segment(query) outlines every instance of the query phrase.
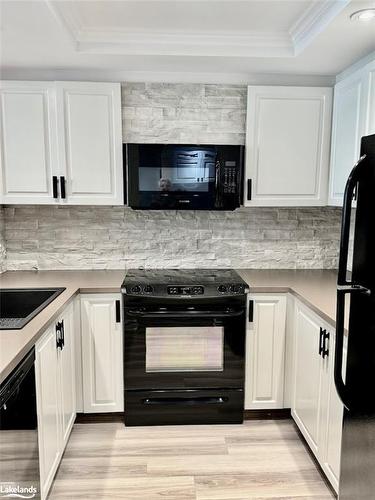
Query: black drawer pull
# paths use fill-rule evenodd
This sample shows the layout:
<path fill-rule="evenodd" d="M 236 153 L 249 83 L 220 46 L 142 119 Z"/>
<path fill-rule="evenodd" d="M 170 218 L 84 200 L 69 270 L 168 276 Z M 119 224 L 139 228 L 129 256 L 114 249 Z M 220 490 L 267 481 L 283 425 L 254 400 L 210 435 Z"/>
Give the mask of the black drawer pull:
<path fill-rule="evenodd" d="M 121 305 L 120 300 L 116 300 L 115 303 L 115 307 L 116 323 L 120 323 L 121 321 Z"/>

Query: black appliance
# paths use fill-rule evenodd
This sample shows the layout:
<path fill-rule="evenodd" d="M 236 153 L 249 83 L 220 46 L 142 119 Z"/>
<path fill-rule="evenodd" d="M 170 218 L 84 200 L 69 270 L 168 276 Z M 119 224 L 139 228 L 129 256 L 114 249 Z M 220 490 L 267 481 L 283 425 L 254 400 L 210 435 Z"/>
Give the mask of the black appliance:
<path fill-rule="evenodd" d="M 334 374 L 337 391 L 345 407 L 344 409 L 339 496 L 339 500 L 372 500 L 375 496 L 375 394 L 374 390 L 375 374 L 375 210 L 374 206 L 375 186 L 375 134 L 362 138 L 360 159 L 353 169 L 347 182 L 344 199 L 337 295 L 337 315 L 335 361 Z M 353 195 L 356 199 L 352 276 L 348 280 L 347 271 L 351 215 Z M 342 376 L 344 329 L 344 316 L 347 297 L 350 297 L 350 306 L 346 376 Z"/>
<path fill-rule="evenodd" d="M 33 349 L 19 364 L 0 386 L 0 441 L 1 445 L 0 458 L 0 496 L 40 499 L 40 486 L 37 417 L 35 377 L 35 371 L 34 366 L 35 354 Z"/>
<path fill-rule="evenodd" d="M 127 144 L 124 148 L 124 162 L 127 168 L 128 205 L 135 209 L 164 209 L 217 210 L 233 210 L 239 207 L 242 202 L 243 164 L 244 146 L 226 145 L 139 144 Z"/>
<path fill-rule="evenodd" d="M 243 422 L 244 396 L 244 367 L 246 320 L 246 302 L 247 284 L 232 270 L 180 270 L 129 270 L 122 285 L 124 312 L 124 349 L 125 425 L 138 425 L 238 423 Z"/>

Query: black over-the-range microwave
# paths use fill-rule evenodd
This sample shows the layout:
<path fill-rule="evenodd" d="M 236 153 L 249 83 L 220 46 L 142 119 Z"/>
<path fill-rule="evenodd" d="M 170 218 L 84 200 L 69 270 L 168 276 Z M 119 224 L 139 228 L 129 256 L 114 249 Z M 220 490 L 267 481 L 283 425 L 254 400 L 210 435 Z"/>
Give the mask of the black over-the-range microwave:
<path fill-rule="evenodd" d="M 243 165 L 244 147 L 235 145 L 194 145 L 172 144 L 124 144 L 124 177 L 128 205 L 134 209 L 152 209 L 229 210 L 233 210 L 239 207 L 243 202 Z"/>

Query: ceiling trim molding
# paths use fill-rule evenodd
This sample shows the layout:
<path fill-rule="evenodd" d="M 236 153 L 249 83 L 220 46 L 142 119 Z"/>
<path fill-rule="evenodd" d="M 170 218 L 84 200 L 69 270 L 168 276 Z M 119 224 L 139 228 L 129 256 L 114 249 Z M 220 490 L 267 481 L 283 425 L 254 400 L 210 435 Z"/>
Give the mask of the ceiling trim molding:
<path fill-rule="evenodd" d="M 154 82 L 173 83 L 229 84 L 246 85 L 267 85 L 332 87 L 335 82 L 335 76 L 323 75 L 299 75 L 275 73 L 265 74 L 261 73 L 205 72 L 141 71 L 110 69 L 102 70 L 98 69 L 46 68 L 28 68 L 3 68 L 2 73 L 3 80 L 66 81 L 123 82 L 143 82 L 150 83 Z"/>
<path fill-rule="evenodd" d="M 289 31 L 294 45 L 295 55 L 300 54 L 331 22 L 350 2 L 352 0 L 323 0 L 325 2 L 313 3 L 299 19 L 294 24 Z"/>
<path fill-rule="evenodd" d="M 77 51 L 104 54 L 147 55 L 174 55 L 197 56 L 266 57 L 292 57 L 294 53 L 293 43 L 289 34 L 280 32 L 256 32 L 238 33 L 230 32 L 209 34 L 196 32 L 177 33 L 173 32 L 131 32 L 82 29 L 77 40 Z"/>
<path fill-rule="evenodd" d="M 321 2 L 314 2 L 294 24 L 289 31 L 275 31 L 271 32 L 251 31 L 242 32 L 232 31 L 220 31 L 209 33 L 189 31 L 170 32 L 133 30 L 123 30 L 111 28 L 98 28 L 85 26 L 80 16 L 77 6 L 74 2 L 57 2 L 53 0 L 44 0 L 51 12 L 63 29 L 77 52 L 96 54 L 194 56 L 249 57 L 294 57 L 303 51 L 329 24 L 346 6 L 351 0 L 325 0 Z"/>

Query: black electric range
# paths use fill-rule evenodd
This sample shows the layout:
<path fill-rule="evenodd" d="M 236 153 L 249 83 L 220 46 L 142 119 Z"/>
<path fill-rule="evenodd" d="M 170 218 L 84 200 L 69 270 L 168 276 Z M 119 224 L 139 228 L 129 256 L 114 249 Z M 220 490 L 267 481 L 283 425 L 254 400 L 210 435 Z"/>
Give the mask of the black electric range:
<path fill-rule="evenodd" d="M 246 326 L 246 295 L 249 290 L 248 286 L 235 271 L 227 269 L 161 269 L 155 270 L 128 270 L 122 286 L 124 314 L 124 375 L 125 425 L 195 424 L 212 423 L 239 423 L 243 421 L 245 340 Z"/>

